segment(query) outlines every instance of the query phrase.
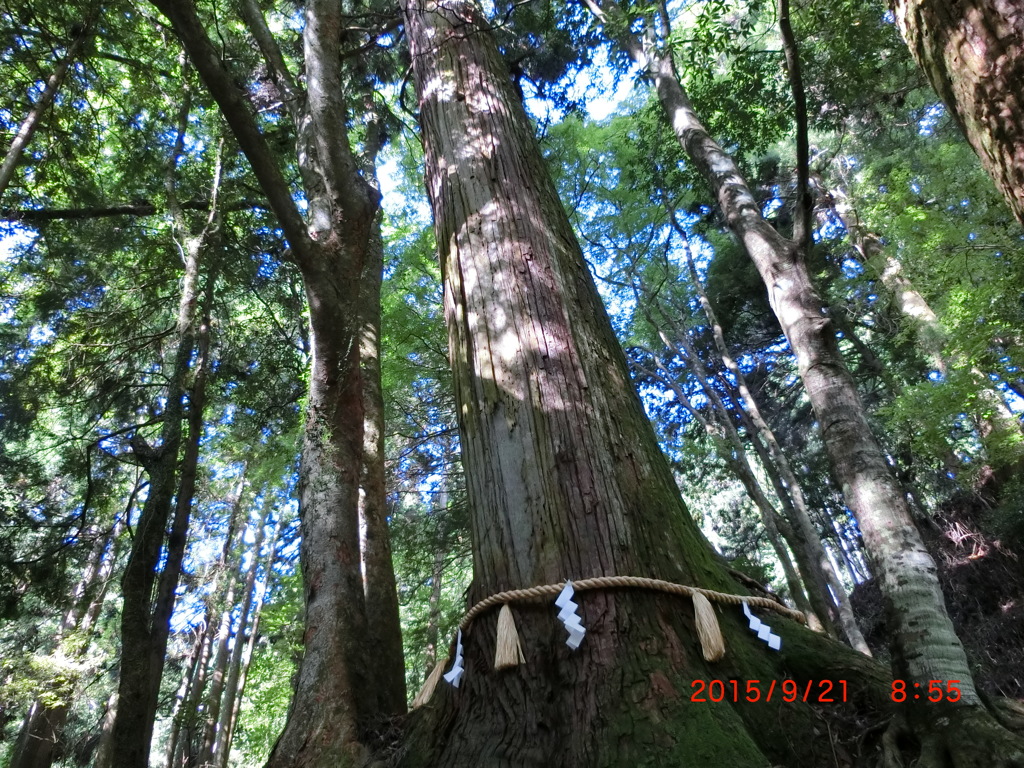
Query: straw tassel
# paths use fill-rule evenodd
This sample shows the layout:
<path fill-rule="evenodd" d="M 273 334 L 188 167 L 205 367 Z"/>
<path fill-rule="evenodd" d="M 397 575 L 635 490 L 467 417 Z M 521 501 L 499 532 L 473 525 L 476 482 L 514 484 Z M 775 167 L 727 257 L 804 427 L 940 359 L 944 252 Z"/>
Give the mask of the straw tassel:
<path fill-rule="evenodd" d="M 447 660 L 444 660 L 437 663 L 434 669 L 427 678 L 422 688 L 412 702 L 412 708 L 415 709 L 427 703 L 431 699 L 444 671 Z"/>
<path fill-rule="evenodd" d="M 494 670 L 501 670 L 525 663 L 518 634 L 512 613 L 508 604 L 504 604 L 499 613 L 497 627 L 497 637 Z"/>
<path fill-rule="evenodd" d="M 704 659 L 710 662 L 718 661 L 724 657 L 725 651 L 724 639 L 713 607 L 708 599 L 702 594 L 694 591 L 693 598 L 697 633 L 702 647 Z"/>

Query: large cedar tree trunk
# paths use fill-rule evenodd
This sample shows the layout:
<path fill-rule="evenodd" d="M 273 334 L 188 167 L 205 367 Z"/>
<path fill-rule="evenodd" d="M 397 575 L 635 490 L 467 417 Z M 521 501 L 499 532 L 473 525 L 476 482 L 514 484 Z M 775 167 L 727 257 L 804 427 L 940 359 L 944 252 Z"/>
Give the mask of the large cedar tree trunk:
<path fill-rule="evenodd" d="M 893 0 L 892 7 L 900 30 L 914 58 L 948 108 L 1020 223 L 1024 225 L 1024 7 L 1011 0 Z"/>
<path fill-rule="evenodd" d="M 546 169 L 527 118 L 481 13 L 472 3 L 456 0 L 439 4 L 405 3 L 404 14 L 412 55 L 426 158 L 426 178 L 445 283 L 445 304 L 471 513 L 474 561 L 470 603 L 501 590 L 601 575 L 648 575 L 730 592 L 738 591 L 688 515 L 628 375 L 625 360 Z M 770 622 L 786 635 L 783 654 L 772 653 L 745 628 L 738 607 L 719 610 L 728 648 L 724 661 L 710 666 L 702 658 L 689 601 L 636 591 L 603 591 L 579 596 L 587 635 L 578 651 L 570 652 L 553 604 L 515 609 L 527 663 L 502 672 L 493 671 L 495 613 L 479 617 L 464 634 L 466 673 L 457 691 L 443 682 L 412 723 L 404 764 L 412 766 L 627 766 L 695 764 L 699 759 L 733 767 L 781 763 L 827 764 L 827 741 L 811 736 L 811 716 L 805 705 L 690 703 L 694 678 L 777 679 L 784 663 L 807 674 L 817 661 L 861 671 L 875 682 L 859 688 L 870 695 L 881 679 L 872 663 L 858 654 L 773 615 Z"/>

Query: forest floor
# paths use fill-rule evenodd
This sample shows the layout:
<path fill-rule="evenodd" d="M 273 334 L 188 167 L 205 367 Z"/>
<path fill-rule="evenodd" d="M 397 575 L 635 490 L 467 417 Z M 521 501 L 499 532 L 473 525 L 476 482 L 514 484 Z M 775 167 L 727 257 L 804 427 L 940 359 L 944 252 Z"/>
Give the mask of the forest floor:
<path fill-rule="evenodd" d="M 1024 561 L 1000 537 L 992 533 L 993 505 L 983 492 L 954 498 L 930 521 L 919 525 L 925 542 L 937 563 L 941 584 L 955 629 L 965 646 L 975 674 L 975 681 L 983 693 L 992 698 L 1024 699 Z M 888 660 L 885 619 L 878 585 L 872 580 L 858 586 L 852 596 L 855 612 L 873 653 L 882 660 Z"/>

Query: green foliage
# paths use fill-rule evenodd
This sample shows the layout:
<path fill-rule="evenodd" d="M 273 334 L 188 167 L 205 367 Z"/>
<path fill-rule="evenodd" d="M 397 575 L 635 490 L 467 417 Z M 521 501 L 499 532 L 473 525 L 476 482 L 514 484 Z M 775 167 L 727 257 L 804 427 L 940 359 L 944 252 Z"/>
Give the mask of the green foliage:
<path fill-rule="evenodd" d="M 303 611 L 301 578 L 292 562 L 283 565 L 285 569 L 276 579 L 272 589 L 273 598 L 262 613 L 260 630 L 261 640 L 257 646 L 249 669 L 235 742 L 236 747 L 243 756 L 243 765 L 261 765 L 265 763 L 284 725 L 293 690 L 293 683 L 302 651 L 302 619 Z"/>
<path fill-rule="evenodd" d="M 97 537 L 120 522 L 134 524 L 147 488 L 132 436 L 154 440 L 163 424 L 181 278 L 180 246 L 168 212 L 169 190 L 186 203 L 187 230 L 203 226 L 217 143 L 225 141 L 220 227 L 202 276 L 212 283 L 212 378 L 201 451 L 203 468 L 164 693 L 164 725 L 205 605 L 224 598 L 206 593 L 240 476 L 290 510 L 310 349 L 302 281 L 249 167 L 168 29 L 139 7 L 105 3 L 84 57 L 72 70 L 2 202 L 25 216 L 6 226 L 0 269 L 0 695 L 1 742 L 33 699 L 74 704 L 65 742 L 90 743 L 117 667 L 117 572 L 92 632 L 58 631 Z M 814 265 L 880 435 L 917 490 L 937 504 L 953 489 L 1019 467 L 1024 453 L 1017 398 L 1024 389 L 1024 245 L 1020 232 L 970 151 L 923 85 L 881 2 L 842 2 L 794 7 L 809 105 L 817 231 Z M 755 515 L 728 467 L 731 449 L 704 431 L 696 416 L 733 420 L 750 446 L 738 409 L 714 415 L 707 386 L 733 402 L 732 380 L 718 358 L 684 263 L 684 232 L 730 348 L 804 484 L 824 536 L 856 543 L 858 535 L 837 488 L 761 280 L 720 219 L 654 100 L 639 89 L 604 122 L 586 121 L 581 112 L 601 78 L 581 95 L 576 77 L 595 61 L 602 38 L 579 4 L 493 3 L 502 50 L 525 94 L 557 121 L 546 129 L 543 148 L 634 369 L 637 384 L 687 502 L 719 549 L 756 580 L 780 580 Z M 341 129 L 361 147 L 371 118 L 384 120 L 388 181 L 382 336 L 389 508 L 411 695 L 448 648 L 471 575 L 469 519 L 448 361 L 440 272 L 421 181 L 422 151 L 382 94 L 397 100 L 405 71 L 389 9 L 373 3 L 343 35 L 348 90 L 368 95 Z M 773 222 L 786 233 L 793 186 L 793 104 L 771 3 L 717 0 L 671 7 L 673 32 L 666 38 L 699 116 L 739 162 Z M 289 528 L 259 632 L 235 741 L 241 765 L 262 765 L 284 723 L 302 647 L 302 589 L 293 530 Z M 9 139 L 90 4 L 13 3 L 0 8 L 0 129 Z M 286 175 L 296 180 L 295 127 L 243 24 L 225 8 L 203 3 L 200 10 L 240 88 L 246 91 Z M 901 315 L 884 275 L 892 260 L 934 311 L 947 375 L 933 375 L 921 325 Z M 287 62 L 301 71 L 301 13 L 281 3 L 267 11 Z M 1010 481 L 997 503 L 992 522 L 1015 547 L 1024 539 L 1021 482 Z M 42 220 L 31 211 L 151 205 L 154 215 Z M 177 111 L 191 100 L 184 151 L 168 175 Z M 873 234 L 880 248 L 867 255 L 854 235 L 856 229 Z M 694 353 L 667 349 L 661 335 L 693 343 Z M 633 6 L 634 23 L 649 22 L 656 8 Z M 632 77 L 615 57 L 610 82 Z M 660 364 L 678 387 L 650 374 Z M 697 381 L 697 360 L 709 370 L 709 381 Z"/>

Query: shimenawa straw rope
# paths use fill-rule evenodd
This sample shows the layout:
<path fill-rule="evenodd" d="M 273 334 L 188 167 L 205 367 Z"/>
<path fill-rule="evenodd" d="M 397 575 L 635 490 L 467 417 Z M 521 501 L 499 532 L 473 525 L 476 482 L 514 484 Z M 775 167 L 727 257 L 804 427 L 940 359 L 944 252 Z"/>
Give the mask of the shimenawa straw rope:
<path fill-rule="evenodd" d="M 694 605 L 696 627 L 705 660 L 712 662 L 720 660 L 725 655 L 725 644 L 712 602 L 734 605 L 746 604 L 770 610 L 805 624 L 807 619 L 802 612 L 787 607 L 769 598 L 735 595 L 651 578 L 626 576 L 609 576 L 585 579 L 570 583 L 576 591 L 616 588 L 642 588 L 690 597 Z M 497 605 L 502 605 L 498 620 L 495 669 L 500 670 L 526 663 L 509 604 L 515 602 L 534 600 L 556 596 L 565 588 L 565 583 L 560 583 L 506 591 L 492 595 L 472 606 L 460 621 L 459 630 L 464 632 L 478 616 Z M 441 662 L 427 679 L 422 689 L 413 702 L 414 709 L 430 700 L 446 662 Z"/>

